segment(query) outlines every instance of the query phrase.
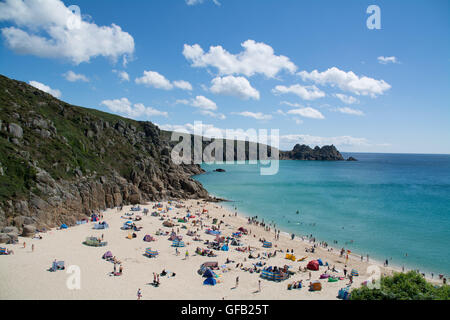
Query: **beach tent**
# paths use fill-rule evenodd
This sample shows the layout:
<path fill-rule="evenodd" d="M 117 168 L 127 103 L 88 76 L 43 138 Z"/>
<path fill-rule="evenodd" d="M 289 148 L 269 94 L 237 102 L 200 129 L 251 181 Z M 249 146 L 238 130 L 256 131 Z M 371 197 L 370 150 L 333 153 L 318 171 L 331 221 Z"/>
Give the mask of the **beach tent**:
<path fill-rule="evenodd" d="M 272 248 L 272 243 L 270 242 L 264 241 L 263 246 L 265 248 Z"/>
<path fill-rule="evenodd" d="M 63 223 L 60 227 L 60 229 L 66 229 L 69 227 L 67 225 Z"/>
<path fill-rule="evenodd" d="M 151 250 L 151 248 L 146 248 L 145 255 L 146 256 L 150 258 L 155 257 L 159 254 L 158 251 Z"/>
<path fill-rule="evenodd" d="M 320 282 L 319 281 L 315 281 L 311 283 L 310 287 L 310 291 L 320 291 L 322 288 L 322 286 Z"/>
<path fill-rule="evenodd" d="M 353 269 L 352 268 L 351 275 L 354 276 L 359 276 L 359 274 L 357 270 Z"/>
<path fill-rule="evenodd" d="M 102 257 L 104 259 L 108 259 L 113 258 L 113 255 L 111 251 L 107 251 Z"/>
<path fill-rule="evenodd" d="M 8 253 L 7 248 L 0 247 L 0 255 L 8 255 Z"/>
<path fill-rule="evenodd" d="M 222 251 L 228 251 L 229 249 L 230 248 L 226 245 L 223 245 L 221 248 Z"/>
<path fill-rule="evenodd" d="M 349 291 L 349 287 L 343 287 L 345 288 L 341 288 L 338 293 L 338 298 L 344 300 L 348 300 L 350 296 Z"/>
<path fill-rule="evenodd" d="M 317 261 L 319 264 L 319 266 L 323 266 L 323 263 L 321 259 L 319 259 L 321 258 L 317 259 Z"/>
<path fill-rule="evenodd" d="M 307 265 L 307 269 L 315 271 L 319 270 L 319 264 L 317 260 L 311 260 Z"/>
<path fill-rule="evenodd" d="M 210 277 L 215 277 L 215 275 L 213 271 L 209 268 L 206 268 L 205 272 L 203 273 L 203 277 L 209 278 Z"/>
<path fill-rule="evenodd" d="M 211 277 L 210 278 L 206 278 L 203 282 L 204 285 L 216 285 L 217 282 L 215 278 Z"/>

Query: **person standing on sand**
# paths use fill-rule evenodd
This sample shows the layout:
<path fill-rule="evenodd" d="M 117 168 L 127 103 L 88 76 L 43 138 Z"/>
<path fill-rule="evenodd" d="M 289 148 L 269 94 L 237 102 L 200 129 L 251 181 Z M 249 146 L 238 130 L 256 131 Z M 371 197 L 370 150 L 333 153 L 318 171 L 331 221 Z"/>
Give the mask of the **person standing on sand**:
<path fill-rule="evenodd" d="M 34 248 L 35 248 L 34 244 L 32 244 L 32 252 L 34 252 Z"/>
<path fill-rule="evenodd" d="M 142 293 L 140 287 L 137 292 L 137 300 L 140 300 L 142 296 Z"/>
<path fill-rule="evenodd" d="M 189 254 L 188 250 L 186 250 L 185 259 L 187 260 L 189 258 Z"/>
<path fill-rule="evenodd" d="M 261 292 L 261 280 L 258 280 L 258 288 L 259 286 L 258 291 Z"/>
<path fill-rule="evenodd" d="M 236 280 L 235 288 L 237 288 L 239 283 L 239 275 L 238 277 L 237 275 Z"/>

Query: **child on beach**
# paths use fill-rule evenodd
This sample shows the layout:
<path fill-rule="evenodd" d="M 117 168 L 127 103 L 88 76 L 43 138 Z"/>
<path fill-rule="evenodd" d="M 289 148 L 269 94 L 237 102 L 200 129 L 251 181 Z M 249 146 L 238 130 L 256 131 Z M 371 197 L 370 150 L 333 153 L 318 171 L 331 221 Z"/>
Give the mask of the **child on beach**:
<path fill-rule="evenodd" d="M 142 293 L 140 287 L 137 292 L 137 298 L 138 296 L 137 300 L 140 300 L 142 296 Z"/>

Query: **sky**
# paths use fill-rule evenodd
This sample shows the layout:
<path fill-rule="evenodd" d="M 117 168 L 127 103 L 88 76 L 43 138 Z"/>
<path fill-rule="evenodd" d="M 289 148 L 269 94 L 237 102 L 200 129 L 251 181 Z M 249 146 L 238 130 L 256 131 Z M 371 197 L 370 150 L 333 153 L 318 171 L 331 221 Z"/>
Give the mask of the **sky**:
<path fill-rule="evenodd" d="M 281 150 L 289 150 L 296 144 L 320 145 L 333 144 L 341 151 L 354 152 L 411 153 L 450 153 L 450 1 L 317 0 L 313 1 L 275 0 L 173 0 L 162 1 L 74 0 L 0 0 L 0 74 L 26 82 L 71 104 L 92 108 L 138 120 L 150 121 L 167 130 L 192 131 L 202 122 L 205 135 L 225 130 L 279 130 Z M 375 4 L 378 9 L 369 11 Z"/>

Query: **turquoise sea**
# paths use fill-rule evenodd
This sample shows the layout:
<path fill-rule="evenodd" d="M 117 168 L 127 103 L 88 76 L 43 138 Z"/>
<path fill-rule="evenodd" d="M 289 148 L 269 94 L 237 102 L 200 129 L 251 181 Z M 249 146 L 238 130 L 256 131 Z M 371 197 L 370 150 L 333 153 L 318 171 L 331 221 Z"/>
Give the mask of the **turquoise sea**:
<path fill-rule="evenodd" d="M 337 161 L 279 161 L 279 171 L 276 175 L 268 176 L 260 175 L 259 164 L 202 164 L 207 173 L 195 177 L 211 194 L 233 201 L 225 204 L 231 208 L 237 207 L 239 212 L 247 216 L 257 216 L 269 223 L 274 221 L 282 230 L 299 235 L 313 234 L 318 241 L 327 241 L 331 246 L 339 248 L 345 247 L 357 254 L 369 254 L 371 258 L 381 261 L 389 258 L 389 265 L 404 266 L 408 269 L 420 269 L 421 272 L 450 275 L 450 155 L 389 154 L 343 153 L 344 157 L 352 156 L 360 160 L 356 162 Z M 211 172 L 217 168 L 225 168 L 225 173 Z M 333 240 L 338 240 L 338 245 L 333 244 Z"/>

